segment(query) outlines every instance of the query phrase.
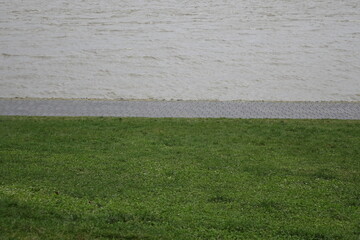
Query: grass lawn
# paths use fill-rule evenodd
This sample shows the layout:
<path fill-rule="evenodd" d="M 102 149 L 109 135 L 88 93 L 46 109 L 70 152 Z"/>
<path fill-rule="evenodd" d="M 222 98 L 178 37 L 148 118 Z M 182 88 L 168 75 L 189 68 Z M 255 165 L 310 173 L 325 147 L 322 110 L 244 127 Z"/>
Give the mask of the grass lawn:
<path fill-rule="evenodd" d="M 252 120 L 230 119 L 167 119 L 121 118 L 4 117 L 0 118 L 0 239 L 287 239 L 360 239 L 360 121 L 322 120 Z"/>

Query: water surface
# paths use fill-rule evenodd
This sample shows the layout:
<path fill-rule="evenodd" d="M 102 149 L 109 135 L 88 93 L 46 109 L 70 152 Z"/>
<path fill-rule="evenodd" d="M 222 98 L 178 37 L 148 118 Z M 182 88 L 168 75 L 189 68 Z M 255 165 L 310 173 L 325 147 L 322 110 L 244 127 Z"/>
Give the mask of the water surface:
<path fill-rule="evenodd" d="M 60 0 L 51 1 L 39 0 L 0 0 L 0 97 L 79 98 L 129 99 L 238 100 L 337 101 L 360 101 L 360 4 L 358 0 L 246 0 L 242 1 L 234 0 L 95 0 L 78 1 Z"/>

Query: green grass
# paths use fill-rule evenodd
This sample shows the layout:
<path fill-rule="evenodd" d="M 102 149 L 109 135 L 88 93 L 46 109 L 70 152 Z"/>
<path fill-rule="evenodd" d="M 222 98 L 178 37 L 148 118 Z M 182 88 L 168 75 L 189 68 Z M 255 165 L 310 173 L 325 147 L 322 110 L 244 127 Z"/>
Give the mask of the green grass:
<path fill-rule="evenodd" d="M 360 239 L 360 121 L 320 120 L 267 120 L 189 119 L 101 118 L 10 117 L 0 117 L 0 239 L 287 239 Z"/>

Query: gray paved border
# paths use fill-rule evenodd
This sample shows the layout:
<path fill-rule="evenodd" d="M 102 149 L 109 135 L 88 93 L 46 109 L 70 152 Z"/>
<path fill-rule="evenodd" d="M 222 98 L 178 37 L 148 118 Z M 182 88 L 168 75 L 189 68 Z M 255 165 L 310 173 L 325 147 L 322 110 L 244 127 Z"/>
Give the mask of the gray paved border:
<path fill-rule="evenodd" d="M 273 118 L 296 119 L 360 119 L 360 102 L 266 102 L 208 101 L 118 101 L 96 100 L 61 100 L 39 99 L 0 99 L 0 115 L 41 116 L 104 116 L 127 117 L 172 117 L 195 118 Z"/>

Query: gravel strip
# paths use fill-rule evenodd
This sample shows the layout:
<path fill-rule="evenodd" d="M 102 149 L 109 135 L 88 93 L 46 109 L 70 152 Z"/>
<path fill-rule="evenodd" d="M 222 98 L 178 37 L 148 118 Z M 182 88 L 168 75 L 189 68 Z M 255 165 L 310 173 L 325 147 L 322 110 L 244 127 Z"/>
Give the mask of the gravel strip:
<path fill-rule="evenodd" d="M 132 101 L 86 100 L 63 100 L 41 99 L 0 99 L 0 115 L 39 116 L 102 116 L 125 117 L 160 117 L 203 118 L 271 118 L 294 119 L 349 119 L 360 120 L 360 102 L 278 102 L 242 101 Z"/>

